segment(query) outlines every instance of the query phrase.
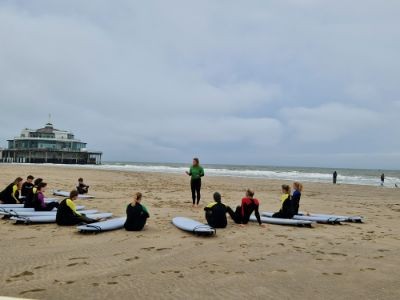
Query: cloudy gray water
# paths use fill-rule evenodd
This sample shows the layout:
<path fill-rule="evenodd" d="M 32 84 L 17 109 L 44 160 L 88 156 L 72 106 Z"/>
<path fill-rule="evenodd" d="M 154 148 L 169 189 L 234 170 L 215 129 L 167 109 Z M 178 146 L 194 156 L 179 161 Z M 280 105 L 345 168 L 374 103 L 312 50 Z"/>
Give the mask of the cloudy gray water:
<path fill-rule="evenodd" d="M 340 169 L 300 167 L 280 167 L 258 166 L 219 165 L 203 165 L 207 176 L 227 176 L 249 178 L 262 178 L 269 179 L 294 180 L 306 182 L 318 182 L 325 183 L 332 182 L 332 174 L 335 169 L 338 173 L 338 183 L 376 186 L 380 186 L 380 176 L 382 172 L 385 173 L 385 187 L 395 187 L 395 183 L 400 186 L 400 171 L 396 170 L 377 170 L 355 169 Z M 189 164 L 171 163 L 146 163 L 124 162 L 106 162 L 102 165 L 94 165 L 70 166 L 73 167 L 107 170 L 115 170 L 131 172 L 153 172 L 179 174 L 183 174 L 188 168 Z M 69 165 L 61 165 L 64 167 Z"/>

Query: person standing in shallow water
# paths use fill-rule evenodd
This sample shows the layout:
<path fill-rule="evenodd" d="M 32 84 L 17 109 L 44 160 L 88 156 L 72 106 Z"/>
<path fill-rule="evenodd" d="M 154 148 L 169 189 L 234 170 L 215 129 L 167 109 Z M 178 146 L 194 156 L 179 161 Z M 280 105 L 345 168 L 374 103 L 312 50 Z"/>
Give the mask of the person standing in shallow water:
<path fill-rule="evenodd" d="M 337 180 L 337 173 L 338 172 L 334 171 L 333 176 L 333 184 L 336 184 Z"/>
<path fill-rule="evenodd" d="M 383 172 L 381 175 L 381 186 L 384 186 L 385 176 L 385 175 Z"/>
<path fill-rule="evenodd" d="M 190 181 L 192 196 L 193 207 L 198 206 L 201 198 L 201 179 L 204 175 L 204 170 L 200 165 L 198 157 L 193 159 L 193 164 L 190 168 L 189 172 L 186 171 L 186 175 L 191 176 L 191 181 Z"/>

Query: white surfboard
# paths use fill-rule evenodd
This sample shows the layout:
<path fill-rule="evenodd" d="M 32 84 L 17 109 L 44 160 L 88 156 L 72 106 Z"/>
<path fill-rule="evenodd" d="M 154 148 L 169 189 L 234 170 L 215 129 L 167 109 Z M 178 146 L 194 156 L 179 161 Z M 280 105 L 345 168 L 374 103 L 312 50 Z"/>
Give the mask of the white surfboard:
<path fill-rule="evenodd" d="M 265 217 L 261 216 L 260 218 L 262 223 L 272 224 L 277 225 L 282 225 L 297 226 L 312 227 L 312 226 L 314 222 L 310 221 L 302 220 L 286 219 L 280 218 L 275 218 Z M 250 217 L 250 221 L 257 222 L 257 220 L 255 216 L 253 215 L 251 216 Z"/>
<path fill-rule="evenodd" d="M 215 228 L 213 228 L 210 226 L 191 219 L 184 217 L 176 217 L 172 219 L 172 223 L 178 228 L 182 230 L 198 234 L 211 235 L 215 234 L 216 232 Z"/>
<path fill-rule="evenodd" d="M 0 215 L 7 215 L 24 217 L 29 216 L 52 216 L 57 214 L 57 210 L 53 210 L 51 211 L 14 211 L 4 212 L 0 212 Z M 81 214 L 94 214 L 98 213 L 98 210 L 92 209 L 94 210 L 82 210 L 78 212 Z"/>
<path fill-rule="evenodd" d="M 0 204 L 0 208 L 23 208 L 24 206 L 24 204 Z"/>
<path fill-rule="evenodd" d="M 364 222 L 364 218 L 361 216 L 346 216 L 340 215 L 322 214 L 318 214 L 310 213 L 312 214 L 308 214 L 309 216 L 318 217 L 327 217 L 344 219 L 343 223 L 344 222 L 351 222 L 362 223 Z M 303 216 L 307 215 L 305 212 L 299 212 L 299 215 L 303 215 Z"/>
<path fill-rule="evenodd" d="M 0 206 L 0 211 L 13 211 L 20 212 L 18 211 L 31 212 L 36 210 L 33 208 L 18 207 L 8 208 L 1 208 Z M 76 206 L 77 211 L 82 210 L 86 207 L 84 206 Z M 56 208 L 55 208 L 51 211 L 55 211 L 58 209 Z"/>
<path fill-rule="evenodd" d="M 88 224 L 79 226 L 76 228 L 81 232 L 97 232 L 115 230 L 123 228 L 126 220 L 126 217 L 122 217 L 118 218 L 114 218 L 109 220 Z"/>
<path fill-rule="evenodd" d="M 65 197 L 69 197 L 70 195 L 70 193 L 66 191 L 59 190 L 55 190 L 54 192 L 53 190 L 53 195 Z M 79 194 L 78 197 L 78 199 L 91 199 L 95 197 L 90 195 L 84 194 Z"/>
<path fill-rule="evenodd" d="M 340 224 L 340 223 L 345 221 L 346 220 L 342 218 L 328 217 L 327 217 L 307 216 L 303 215 L 294 215 L 292 219 L 297 220 L 302 220 L 311 221 L 319 223 L 328 224 Z M 271 216 L 275 213 L 271 212 L 262 212 L 261 215 L 265 217 L 273 217 Z"/>
<path fill-rule="evenodd" d="M 18 222 L 16 223 L 23 223 L 27 224 L 34 223 L 55 223 L 56 221 L 56 215 L 53 215 L 49 216 L 41 216 L 15 217 L 11 217 L 11 220 L 14 220 Z M 97 220 L 108 218 L 112 217 L 112 213 L 99 213 L 95 214 L 91 214 L 85 215 L 89 218 Z"/>

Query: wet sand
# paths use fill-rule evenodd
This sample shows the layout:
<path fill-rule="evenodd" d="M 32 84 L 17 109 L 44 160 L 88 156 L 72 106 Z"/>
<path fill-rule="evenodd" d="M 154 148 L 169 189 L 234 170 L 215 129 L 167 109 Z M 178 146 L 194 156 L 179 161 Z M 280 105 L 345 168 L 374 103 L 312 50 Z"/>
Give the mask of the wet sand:
<path fill-rule="evenodd" d="M 75 227 L 65 228 L 54 224 L 40 225 L 14 225 L 11 221 L 0 220 L 0 295 L 39 299 L 287 299 L 398 299 L 400 282 L 400 190 L 365 186 L 306 183 L 301 202 L 301 209 L 306 211 L 365 216 L 365 224 L 319 225 L 312 229 L 272 225 L 262 228 L 253 223 L 243 228 L 236 225 L 230 220 L 227 229 L 217 230 L 216 237 L 198 237 L 177 229 L 170 223 L 173 216 L 186 216 L 204 222 L 203 206 L 212 199 L 213 191 L 221 192 L 224 202 L 233 207 L 239 203 L 247 187 L 253 188 L 261 204 L 261 211 L 273 211 L 279 208 L 280 186 L 284 181 L 218 177 L 204 177 L 202 207 L 193 209 L 191 203 L 188 177 L 184 175 L 89 170 L 69 167 L 0 164 L 0 184 L 2 188 L 18 176 L 25 177 L 30 174 L 44 178 L 48 185 L 48 197 L 52 189 L 72 190 L 80 176 L 90 185 L 90 193 L 97 197 L 92 200 L 78 200 L 77 204 L 122 216 L 134 193 L 139 190 L 144 194 L 143 203 L 149 208 L 151 217 L 143 232 L 112 231 L 99 234 L 79 234 Z"/>

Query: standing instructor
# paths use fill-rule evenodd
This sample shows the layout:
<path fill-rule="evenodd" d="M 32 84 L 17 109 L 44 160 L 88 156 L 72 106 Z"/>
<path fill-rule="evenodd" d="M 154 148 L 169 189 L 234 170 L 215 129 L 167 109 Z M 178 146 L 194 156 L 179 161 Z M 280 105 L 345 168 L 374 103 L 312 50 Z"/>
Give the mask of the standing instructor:
<path fill-rule="evenodd" d="M 200 194 L 201 186 L 201 179 L 204 175 L 204 169 L 200 166 L 198 157 L 193 159 L 193 164 L 190 168 L 189 172 L 185 171 L 187 175 L 191 176 L 191 190 L 192 194 L 193 208 L 196 204 L 198 207 L 201 197 L 201 192 Z M 197 203 L 196 201 L 197 198 Z"/>

